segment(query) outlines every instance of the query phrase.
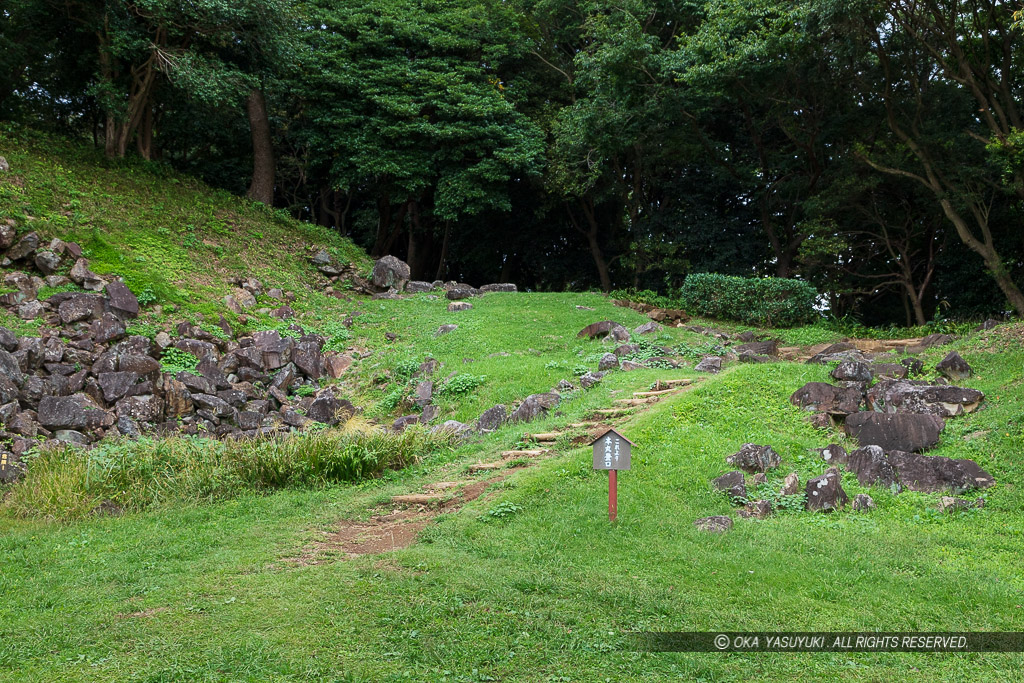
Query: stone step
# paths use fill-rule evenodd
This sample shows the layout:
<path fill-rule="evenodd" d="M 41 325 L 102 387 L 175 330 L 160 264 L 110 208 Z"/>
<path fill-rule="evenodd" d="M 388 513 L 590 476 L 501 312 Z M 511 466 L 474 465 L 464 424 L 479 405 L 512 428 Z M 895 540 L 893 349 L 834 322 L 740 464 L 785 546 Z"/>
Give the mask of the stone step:
<path fill-rule="evenodd" d="M 431 505 L 439 503 L 445 499 L 444 494 L 405 494 L 393 496 L 391 500 L 393 504 L 400 505 Z"/>

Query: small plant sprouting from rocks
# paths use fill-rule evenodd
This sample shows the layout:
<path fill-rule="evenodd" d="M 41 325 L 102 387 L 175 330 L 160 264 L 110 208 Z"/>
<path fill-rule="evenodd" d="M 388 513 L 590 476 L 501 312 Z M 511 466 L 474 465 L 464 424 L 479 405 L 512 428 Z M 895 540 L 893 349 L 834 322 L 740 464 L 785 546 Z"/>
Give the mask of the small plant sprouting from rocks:
<path fill-rule="evenodd" d="M 174 347 L 169 347 L 163 351 L 161 358 L 161 365 L 163 372 L 175 374 L 179 372 L 194 372 L 199 362 L 197 358 L 192 354 Z"/>

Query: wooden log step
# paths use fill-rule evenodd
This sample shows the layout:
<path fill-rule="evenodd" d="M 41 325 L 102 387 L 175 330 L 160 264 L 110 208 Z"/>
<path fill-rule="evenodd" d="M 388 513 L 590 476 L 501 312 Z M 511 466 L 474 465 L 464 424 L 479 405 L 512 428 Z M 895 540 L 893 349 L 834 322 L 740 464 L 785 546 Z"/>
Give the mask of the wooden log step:
<path fill-rule="evenodd" d="M 441 494 L 405 494 L 393 496 L 391 500 L 393 504 L 400 505 L 431 505 L 443 501 L 445 496 Z"/>
<path fill-rule="evenodd" d="M 633 396 L 639 398 L 657 397 L 676 393 L 677 389 L 663 389 L 665 390 L 647 391 L 643 391 L 633 392 Z"/>
<path fill-rule="evenodd" d="M 467 469 L 471 472 L 490 471 L 501 469 L 506 464 L 502 462 L 494 462 L 492 463 L 479 463 L 470 465 Z"/>
<path fill-rule="evenodd" d="M 625 406 L 632 406 L 647 405 L 656 402 L 657 398 L 634 398 L 630 399 L 617 399 L 613 401 L 615 404 L 619 404 Z"/>
<path fill-rule="evenodd" d="M 524 438 L 534 440 L 540 442 L 553 442 L 562 434 L 554 432 L 550 433 L 546 433 L 528 434 L 524 435 Z"/>
<path fill-rule="evenodd" d="M 548 449 L 531 449 L 529 450 L 513 450 L 503 451 L 500 456 L 504 459 L 523 457 L 537 457 L 549 452 Z"/>
<path fill-rule="evenodd" d="M 657 380 L 655 384 L 654 391 L 660 391 L 677 387 L 686 386 L 692 384 L 694 380 L 690 378 L 681 378 L 677 379 L 671 379 Z"/>
<path fill-rule="evenodd" d="M 609 416 L 626 415 L 630 410 L 626 408 L 612 408 L 610 409 L 597 409 L 593 411 L 596 415 Z"/>
<path fill-rule="evenodd" d="M 577 423 L 571 423 L 565 426 L 568 429 L 572 429 L 589 428 L 593 427 L 593 422 L 579 422 Z"/>
<path fill-rule="evenodd" d="M 467 482 L 459 482 L 453 481 L 451 482 L 443 481 L 441 482 L 435 482 L 427 484 L 425 488 L 438 491 L 456 488 L 465 484 Z"/>

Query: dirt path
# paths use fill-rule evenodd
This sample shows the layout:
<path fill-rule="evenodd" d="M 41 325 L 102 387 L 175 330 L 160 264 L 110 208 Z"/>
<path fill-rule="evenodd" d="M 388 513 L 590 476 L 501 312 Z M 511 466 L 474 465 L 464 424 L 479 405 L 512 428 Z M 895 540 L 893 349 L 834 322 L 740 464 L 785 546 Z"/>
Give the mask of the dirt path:
<path fill-rule="evenodd" d="M 594 410 L 581 422 L 567 425 L 567 431 L 528 434 L 527 438 L 536 443 L 537 447 L 503 451 L 492 461 L 466 464 L 464 474 L 450 479 L 427 482 L 419 490 L 393 496 L 388 510 L 383 510 L 366 521 L 342 519 L 329 531 L 322 532 L 322 537 L 306 545 L 298 555 L 284 559 L 285 565 L 306 566 L 388 552 L 409 546 L 417 540 L 419 533 L 441 515 L 457 512 L 465 505 L 485 495 L 493 486 L 521 470 L 531 467 L 539 461 L 562 456 L 554 445 L 563 435 L 571 434 L 571 447 L 586 445 L 613 426 L 646 410 L 664 398 L 678 395 L 695 387 L 701 380 L 675 380 L 656 381 L 653 391 L 636 390 L 631 399 L 614 399 L 612 408 Z M 481 473 L 493 473 L 485 479 L 470 477 Z"/>

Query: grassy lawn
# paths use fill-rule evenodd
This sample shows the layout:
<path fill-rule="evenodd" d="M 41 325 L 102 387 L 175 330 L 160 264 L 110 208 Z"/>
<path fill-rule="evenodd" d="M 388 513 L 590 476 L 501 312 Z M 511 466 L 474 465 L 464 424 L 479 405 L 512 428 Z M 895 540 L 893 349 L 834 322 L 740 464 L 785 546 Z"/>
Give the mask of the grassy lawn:
<path fill-rule="evenodd" d="M 714 377 L 683 368 L 612 372 L 590 392 L 566 392 L 553 415 L 528 425 L 513 425 L 455 448 L 436 448 L 405 469 L 360 482 L 256 492 L 248 488 L 203 497 L 169 482 L 159 502 L 134 506 L 127 514 L 59 523 L 0 509 L 0 681 L 631 681 L 852 680 L 856 681 L 1023 680 L 1024 654 L 791 654 L 639 653 L 626 648 L 628 633 L 639 630 L 1024 631 L 1024 376 L 1024 351 L 1017 335 L 972 337 L 923 355 L 928 368 L 957 348 L 977 371 L 965 384 L 987 393 L 983 411 L 950 420 L 935 455 L 972 458 L 997 479 L 982 508 L 941 515 L 937 495 L 867 489 L 845 474 L 846 493 L 871 492 L 878 509 L 865 513 L 810 514 L 785 505 L 769 520 L 741 520 L 723 536 L 697 532 L 694 518 L 736 512 L 708 481 L 730 469 L 723 460 L 746 442 L 773 445 L 783 462 L 756 494 L 775 499 L 784 475 L 796 471 L 803 483 L 826 468 L 814 450 L 846 437 L 812 429 L 787 397 L 804 382 L 826 380 L 829 368 L 792 363 L 734 366 Z M 28 229 L 82 243 L 96 272 L 121 274 L 136 293 L 150 288 L 156 299 L 130 331 L 151 336 L 187 317 L 212 328 L 232 277 L 252 275 L 295 292 L 298 321 L 358 358 L 337 383 L 367 417 L 385 423 L 412 411 L 413 370 L 429 356 L 442 364 L 433 377 L 440 418 L 471 422 L 496 403 L 511 404 L 592 369 L 613 345 L 575 338 L 585 324 L 612 318 L 632 329 L 647 319 L 596 294 L 491 294 L 472 300 L 473 310 L 449 313 L 445 298 L 422 294 L 400 301 L 340 300 L 321 294 L 322 279 L 306 260 L 305 246 L 326 246 L 342 259 L 368 264 L 348 240 L 220 193 L 154 165 L 106 162 L 89 150 L 17 129 L 1 129 L 0 147 L 19 175 L 0 183 L 0 211 Z M 516 471 L 456 512 L 440 514 L 413 545 L 393 552 L 349 558 L 339 551 L 321 553 L 318 565 L 295 560 L 343 520 L 363 520 L 391 510 L 390 498 L 441 480 L 487 480 L 467 467 L 529 442 L 527 434 L 556 430 L 666 378 L 699 378 L 696 386 L 624 418 L 619 429 L 635 442 L 633 469 L 620 477 L 619 523 L 606 521 L 606 477 L 591 470 L 589 449 L 560 439 L 556 455 Z M 667 329 L 649 337 L 642 355 L 666 345 L 692 361 L 715 349 L 712 338 L 681 329 Z M 784 345 L 808 346 L 842 339 L 837 328 L 822 325 L 774 332 Z M 250 314 L 242 330 L 282 325 L 264 314 Z M 39 327 L 3 315 L 0 322 L 24 335 Z M 459 327 L 436 338 L 442 324 Z M 696 320 L 735 331 L 744 328 Z"/>
<path fill-rule="evenodd" d="M 441 515 L 410 548 L 304 567 L 290 562 L 317 534 L 344 518 L 363 518 L 392 494 L 416 490 L 518 441 L 525 428 L 513 427 L 378 480 L 311 491 L 291 490 L 203 505 L 176 504 L 118 518 L 96 518 L 70 525 L 8 519 L 0 520 L 0 675 L 9 680 L 570 680 L 817 680 L 839 676 L 853 680 L 1019 680 L 1022 655 L 636 653 L 620 649 L 632 630 L 1024 630 L 1024 582 L 1020 570 L 1024 525 L 1023 464 L 1021 352 L 985 353 L 965 344 L 962 351 L 978 372 L 968 384 L 988 393 L 987 410 L 950 421 L 936 455 L 974 458 L 997 478 L 984 509 L 943 515 L 934 510 L 938 495 L 870 490 L 879 508 L 867 514 L 783 512 L 765 521 L 738 520 L 732 532 L 713 537 L 692 528 L 695 517 L 730 513 L 727 499 L 711 491 L 707 480 L 727 470 L 723 458 L 745 441 L 773 444 L 784 462 L 766 488 L 777 491 L 782 476 L 796 470 L 803 481 L 825 469 L 812 450 L 838 437 L 811 429 L 786 399 L 802 382 L 825 379 L 827 368 L 785 363 L 736 367 L 625 422 L 623 432 L 637 442 L 631 471 L 620 478 L 620 522 L 607 524 L 605 478 L 589 469 L 589 448 L 563 448 L 560 456 L 518 472 L 457 513 Z M 577 326 L 558 296 L 520 296 L 521 314 L 538 316 L 538 325 L 497 345 L 485 341 L 475 355 L 542 345 L 543 330 L 553 335 L 546 355 L 493 358 L 524 366 L 517 389 L 540 390 L 552 380 L 534 365 L 574 360 L 577 342 L 563 337 Z M 612 374 L 600 388 L 564 404 L 564 413 L 530 429 L 559 425 L 627 390 L 644 388 L 664 370 Z M 423 350 L 452 363 L 463 352 L 457 332 Z M 380 362 L 412 351 L 401 347 L 381 352 Z M 843 485 L 851 496 L 864 490 L 847 474 Z M 386 303 L 397 322 L 408 302 Z M 932 363 L 948 349 L 928 354 Z"/>

